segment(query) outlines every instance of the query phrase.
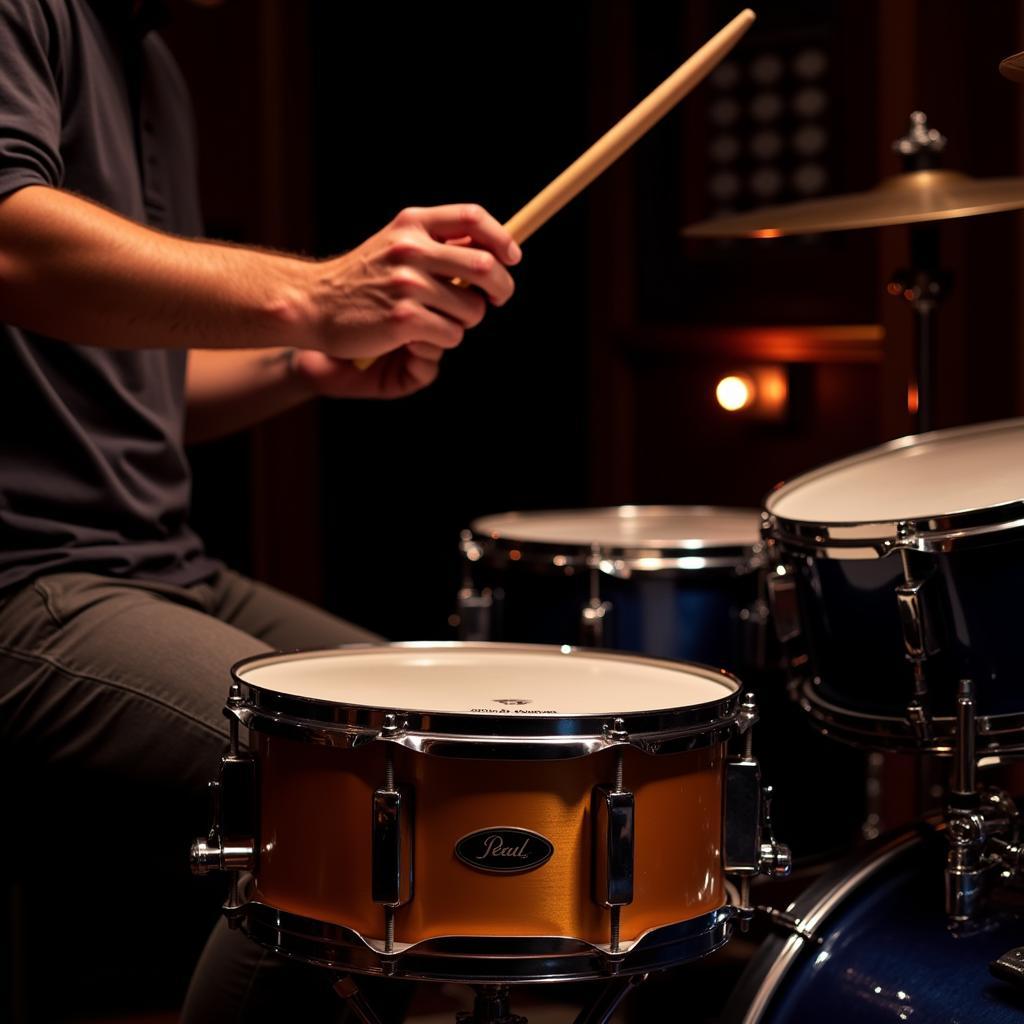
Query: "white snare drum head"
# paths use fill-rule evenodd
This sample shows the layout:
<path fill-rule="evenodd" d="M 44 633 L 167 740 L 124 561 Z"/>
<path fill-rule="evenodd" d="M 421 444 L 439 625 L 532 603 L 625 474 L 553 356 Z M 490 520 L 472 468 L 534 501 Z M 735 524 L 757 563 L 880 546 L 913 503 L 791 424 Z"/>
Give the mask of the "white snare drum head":
<path fill-rule="evenodd" d="M 1024 499 L 1024 418 L 929 433 L 863 452 L 789 481 L 768 497 L 765 508 L 779 518 L 816 524 L 859 523 L 923 519 L 986 508 Z"/>
<path fill-rule="evenodd" d="M 760 540 L 760 517 L 757 510 L 703 506 L 621 506 L 606 508 L 508 513 L 483 517 L 473 523 L 472 528 L 477 534 L 527 543 L 563 544 L 567 546 L 588 548 L 594 544 L 611 549 L 668 549 L 699 550 L 723 547 L 751 547 Z"/>
<path fill-rule="evenodd" d="M 544 647 L 470 647 L 412 644 L 271 656 L 240 667 L 235 675 L 247 684 L 278 693 L 349 705 L 423 713 L 510 716 L 565 716 L 618 715 L 682 708 L 728 699 L 740 689 L 736 679 L 712 670 L 626 655 L 613 655 Z"/>

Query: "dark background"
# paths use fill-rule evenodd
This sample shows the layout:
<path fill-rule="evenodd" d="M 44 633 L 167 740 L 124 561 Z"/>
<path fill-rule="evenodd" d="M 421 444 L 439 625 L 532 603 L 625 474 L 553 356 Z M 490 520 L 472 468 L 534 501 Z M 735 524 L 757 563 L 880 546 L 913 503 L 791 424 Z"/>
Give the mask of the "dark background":
<path fill-rule="evenodd" d="M 511 509 L 650 502 L 757 505 L 775 481 L 910 430 L 905 389 L 911 362 L 909 310 L 884 289 L 891 273 L 906 265 L 908 231 L 898 228 L 768 242 L 684 243 L 679 229 L 724 209 L 799 198 L 795 177 L 806 162 L 819 167 L 822 195 L 868 188 L 900 166 L 890 146 L 918 107 L 950 138 L 945 165 L 983 176 L 1024 172 L 1024 91 L 997 75 L 998 60 L 1024 48 L 1022 0 L 770 0 L 732 60 L 737 81 L 708 82 L 527 245 L 516 296 L 444 360 L 442 378 L 431 390 L 400 403 L 311 403 L 238 437 L 194 449 L 194 520 L 213 552 L 238 568 L 398 639 L 447 636 L 459 574 L 457 535 L 475 516 Z M 740 8 L 722 0 L 564 0 L 539 2 L 357 5 L 339 0 L 232 0 L 210 9 L 175 0 L 165 33 L 192 87 L 201 141 L 201 185 L 210 236 L 326 257 L 353 246 L 407 205 L 472 200 L 506 219 Z M 1024 413 L 1020 215 L 1004 214 L 944 224 L 942 257 L 956 283 L 940 314 L 940 427 Z M 790 787 L 790 806 L 814 826 L 846 796 L 830 788 L 852 756 L 838 747 L 819 753 L 807 731 L 761 732 L 783 749 L 801 784 Z M 719 376 L 764 365 L 783 367 L 793 387 L 788 416 L 771 424 L 722 411 L 712 397 Z M 139 931 L 99 950 L 114 971 L 129 944 L 147 953 L 148 966 L 119 997 L 164 997 L 171 971 L 148 946 L 146 926 L 160 927 L 160 894 L 139 887 Z M 824 55 L 819 112 L 811 118 L 826 142 L 810 162 L 791 146 L 802 126 L 794 61 L 808 49 Z M 67 901 L 58 918 L 33 920 L 47 936 L 93 934 L 86 871 L 69 869 L 54 891 Z M 99 975 L 61 992 L 64 964 L 45 954 L 34 961 L 40 989 L 81 1002 L 93 988 L 109 999 Z M 128 822 L 119 851 L 140 871 L 145 862 Z M 84 843 L 107 855 L 109 840 L 83 832 L 71 832 L 71 858 Z M 780 155 L 757 157 L 753 140 L 766 131 L 779 136 Z M 760 121 L 753 111 L 766 93 L 781 103 L 777 116 Z M 774 82 L 758 82 L 753 71 L 767 58 L 784 69 Z M 779 177 L 772 195 L 759 195 L 752 183 L 766 170 Z M 716 146 L 726 135 L 738 152 L 725 160 Z M 725 175 L 737 193 L 726 201 L 716 191 Z M 670 994 L 714 988 L 705 977 Z M 727 124 L 719 120 L 723 100 L 737 108 Z M 172 985 L 185 985 L 187 955 Z"/>
<path fill-rule="evenodd" d="M 457 535 L 474 517 L 507 510 L 633 503 L 757 505 L 777 481 L 912 430 L 906 386 L 912 367 L 910 309 L 885 286 L 909 262 L 908 228 L 852 231 L 801 238 L 729 242 L 685 241 L 679 229 L 722 211 L 867 189 L 901 169 L 892 145 L 918 108 L 949 138 L 944 165 L 981 177 L 1024 172 L 1024 90 L 997 74 L 999 60 L 1024 48 L 1024 2 L 1011 0 L 796 0 L 762 4 L 757 21 L 727 64 L 526 245 L 515 297 L 446 357 L 438 384 L 408 401 L 313 403 L 235 439 L 195 450 L 195 520 L 213 550 L 238 567 L 396 639 L 448 637 L 460 575 Z M 209 11 L 182 3 L 168 36 L 194 88 L 204 155 L 202 186 L 212 235 L 328 256 L 355 245 L 407 204 L 473 200 L 506 219 L 740 9 L 725 0 L 420 5 L 235 0 Z M 1023 413 L 1021 216 L 1001 214 L 943 223 L 941 259 L 954 284 L 939 313 L 938 427 Z M 780 834 L 805 851 L 800 828 L 821 831 L 809 848 L 827 846 L 822 806 L 838 832 L 864 821 L 861 756 L 811 736 L 778 687 L 756 680 L 767 706 L 759 747 L 779 791 Z M 713 391 L 721 375 L 765 366 L 783 369 L 792 388 L 786 416 L 770 423 L 719 409 Z M 889 758 L 882 820 L 892 825 L 915 815 L 909 765 Z M 819 133 L 818 151 L 801 153 L 796 140 L 809 127 Z M 817 191 L 800 191 L 801 172 L 816 168 Z M 809 52 L 820 66 L 813 76 L 799 70 Z M 808 782 L 806 763 L 828 764 Z M 769 135 L 779 152 L 758 149 Z"/>
<path fill-rule="evenodd" d="M 906 132 L 910 111 L 922 108 L 949 140 L 944 166 L 982 177 L 1024 172 L 1024 91 L 997 74 L 999 60 L 1024 48 L 1024 4 L 1017 0 L 771 0 L 729 61 L 732 73 L 714 76 L 526 245 L 515 298 L 446 357 L 438 385 L 406 402 L 313 404 L 229 442 L 196 450 L 195 518 L 212 549 L 243 569 L 395 639 L 447 637 L 459 581 L 458 533 L 477 516 L 508 510 L 633 503 L 758 504 L 777 481 L 912 430 L 906 392 L 912 364 L 910 309 L 885 286 L 909 262 L 908 228 L 865 230 L 801 238 L 723 243 L 684 241 L 679 229 L 722 211 L 867 189 L 901 169 L 891 143 Z M 184 6 L 168 35 L 195 90 L 203 148 L 203 190 L 212 234 L 328 256 L 355 245 L 407 204 L 473 200 L 506 219 L 740 9 L 726 0 L 417 5 L 236 0 L 210 12 Z M 1023 413 L 1021 216 L 1001 214 L 942 224 L 942 260 L 954 284 L 940 311 L 938 427 Z M 758 746 L 778 793 L 779 832 L 800 854 L 823 849 L 864 822 L 862 757 L 812 735 L 777 687 L 758 679 L 766 715 Z M 779 423 L 726 413 L 714 401 L 714 385 L 722 375 L 779 366 L 791 380 L 790 409 Z M 910 762 L 888 759 L 882 811 L 886 825 L 916 817 Z M 819 132 L 820 151 L 801 154 L 795 142 L 808 126 Z M 819 74 L 802 78 L 798 66 L 806 53 L 818 54 Z M 817 167 L 818 191 L 800 191 L 800 172 Z M 776 139 L 777 155 L 757 150 L 766 133 Z M 818 98 L 811 114 L 801 110 L 807 89 Z M 777 179 L 772 190 L 756 190 L 765 172 Z M 723 175 L 736 194 L 722 198 Z"/>
<path fill-rule="evenodd" d="M 511 509 L 657 501 L 756 505 L 774 481 L 909 430 L 910 310 L 884 291 L 889 276 L 907 261 L 907 230 L 896 228 L 754 243 L 683 242 L 678 228 L 715 213 L 714 104 L 728 92 L 742 110 L 728 130 L 741 152 L 725 169 L 741 182 L 737 210 L 765 201 L 745 186 L 762 163 L 749 154 L 752 137 L 765 126 L 779 133 L 785 152 L 770 164 L 783 178 L 773 201 L 799 198 L 790 181 L 799 161 L 788 144 L 798 127 L 792 58 L 809 47 L 825 54 L 827 69 L 814 83 L 824 94 L 823 195 L 867 188 L 900 166 L 889 145 L 919 106 L 950 139 L 945 165 L 980 175 L 1013 174 L 1022 169 L 1021 91 L 995 72 L 999 59 L 1024 47 L 1018 0 L 995 0 L 982 10 L 962 0 L 832 0 L 767 5 L 734 58 L 740 84 L 729 90 L 709 81 L 527 245 L 513 304 L 493 314 L 449 357 L 437 386 L 407 401 L 312 404 L 238 438 L 196 449 L 195 519 L 214 551 L 239 567 L 396 638 L 446 636 L 458 576 L 457 533 L 476 515 Z M 167 34 L 193 88 L 202 139 L 202 187 L 211 235 L 327 255 L 355 245 L 405 205 L 474 199 L 504 220 L 739 9 L 719 0 L 431 5 L 235 0 L 207 11 L 179 2 Z M 1019 214 L 1004 214 L 944 224 L 942 254 L 956 281 L 941 313 L 939 426 L 1013 415 L 1022 411 Z M 714 404 L 713 386 L 721 374 L 766 363 L 786 367 L 794 393 L 785 423 L 761 423 L 725 413 Z M 766 125 L 748 113 L 763 91 L 780 95 L 784 113 Z M 751 68 L 767 54 L 788 68 L 775 84 L 757 85 Z"/>

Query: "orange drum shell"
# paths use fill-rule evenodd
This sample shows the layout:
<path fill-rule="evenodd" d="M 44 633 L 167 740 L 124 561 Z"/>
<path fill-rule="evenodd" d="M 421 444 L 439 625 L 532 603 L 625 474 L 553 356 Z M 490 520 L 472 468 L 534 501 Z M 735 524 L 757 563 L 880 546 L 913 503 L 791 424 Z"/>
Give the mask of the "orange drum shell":
<path fill-rule="evenodd" d="M 414 791 L 414 895 L 397 913 L 395 939 L 404 944 L 444 935 L 571 936 L 599 944 L 608 942 L 609 913 L 592 900 L 592 788 L 613 782 L 615 753 L 610 750 L 575 759 L 504 761 L 430 756 L 394 746 L 396 783 Z M 384 743 L 342 750 L 257 733 L 261 797 L 261 834 L 255 898 L 280 910 L 355 929 L 366 938 L 381 938 L 384 930 L 382 908 L 371 900 L 372 793 L 384 779 Z M 686 753 L 654 756 L 626 747 L 624 785 L 636 798 L 634 901 L 622 910 L 621 937 L 628 942 L 654 927 L 694 918 L 724 905 L 721 864 L 723 747 L 716 746 Z M 455 856 L 456 843 L 470 832 L 498 827 L 517 827 L 540 833 L 555 846 L 551 860 L 529 872 L 497 875 L 470 867 Z"/>

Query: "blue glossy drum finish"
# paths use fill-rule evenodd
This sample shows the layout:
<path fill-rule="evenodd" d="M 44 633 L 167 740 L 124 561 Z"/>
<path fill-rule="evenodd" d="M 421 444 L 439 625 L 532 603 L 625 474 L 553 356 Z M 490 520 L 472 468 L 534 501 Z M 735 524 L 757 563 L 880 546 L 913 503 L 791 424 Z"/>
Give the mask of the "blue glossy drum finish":
<path fill-rule="evenodd" d="M 1024 1020 L 1024 994 L 989 975 L 988 964 L 1009 949 L 1024 944 L 1024 919 L 1008 907 L 995 911 L 982 927 L 970 932 L 950 931 L 943 910 L 943 866 L 946 844 L 943 834 L 927 824 L 878 841 L 859 859 L 822 878 L 792 907 L 794 915 L 805 921 L 823 913 L 812 940 L 768 938 L 746 970 L 722 1018 L 722 1024 L 808 1024 L 822 1020 L 834 1024 L 1016 1024 Z M 794 944 L 800 948 L 789 959 Z"/>
<path fill-rule="evenodd" d="M 604 619 L 603 647 L 692 662 L 739 671 L 749 656 L 744 653 L 756 645 L 753 626 L 741 615 L 755 604 L 759 595 L 757 574 L 745 570 L 750 556 L 738 556 L 736 569 L 637 572 L 625 580 L 602 572 L 600 579 L 600 598 L 611 606 Z M 582 624 L 582 612 L 590 598 L 590 578 L 587 570 L 567 574 L 557 569 L 541 574 L 531 567 L 509 565 L 500 570 L 486 567 L 477 572 L 477 579 L 494 593 L 489 640 L 579 645 L 588 639 Z"/>
<path fill-rule="evenodd" d="M 810 680 L 823 699 L 838 706 L 865 713 L 902 717 L 913 696 L 913 669 L 906 656 L 895 588 L 905 580 L 900 552 L 873 559 L 820 558 L 809 555 L 783 540 L 777 546 L 781 561 L 792 569 L 797 586 L 802 634 L 793 643 L 790 658 L 798 678 Z M 946 552 L 909 552 L 905 555 L 913 578 L 922 582 L 930 650 L 924 667 L 933 715 L 953 716 L 958 680 L 971 677 L 977 685 L 979 715 L 1015 714 L 1024 710 L 1024 688 L 1021 677 L 1024 664 L 1019 639 L 1024 603 L 1024 542 L 992 534 L 988 544 Z"/>
<path fill-rule="evenodd" d="M 606 605 L 598 646 L 741 671 L 764 663 L 764 594 L 757 511 L 752 509 L 717 509 L 705 506 L 623 506 L 618 508 L 534 513 L 510 513 L 478 520 L 464 539 L 465 573 L 472 590 L 490 594 L 491 606 L 469 629 L 464 621 L 461 638 L 592 646 L 595 638 L 584 623 L 583 612 L 595 597 Z"/>

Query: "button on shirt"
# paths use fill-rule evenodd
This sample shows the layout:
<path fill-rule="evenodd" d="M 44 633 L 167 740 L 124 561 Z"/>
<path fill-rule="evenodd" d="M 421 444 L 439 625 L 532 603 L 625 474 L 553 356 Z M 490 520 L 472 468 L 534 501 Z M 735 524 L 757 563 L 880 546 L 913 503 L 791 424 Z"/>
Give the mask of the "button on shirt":
<path fill-rule="evenodd" d="M 143 348 L 128 350 L 86 346 L 40 336 L 13 324 L 0 324 L 0 591 L 50 571 L 87 571 L 187 585 L 209 576 L 216 568 L 187 524 L 191 479 L 183 447 L 185 352 Z M 132 220 L 186 236 L 200 235 L 194 131 L 186 88 L 168 49 L 148 27 L 149 7 L 134 18 L 132 0 L 1 0 L 0 5 L 0 200 L 29 185 L 59 188 L 85 196 Z"/>

